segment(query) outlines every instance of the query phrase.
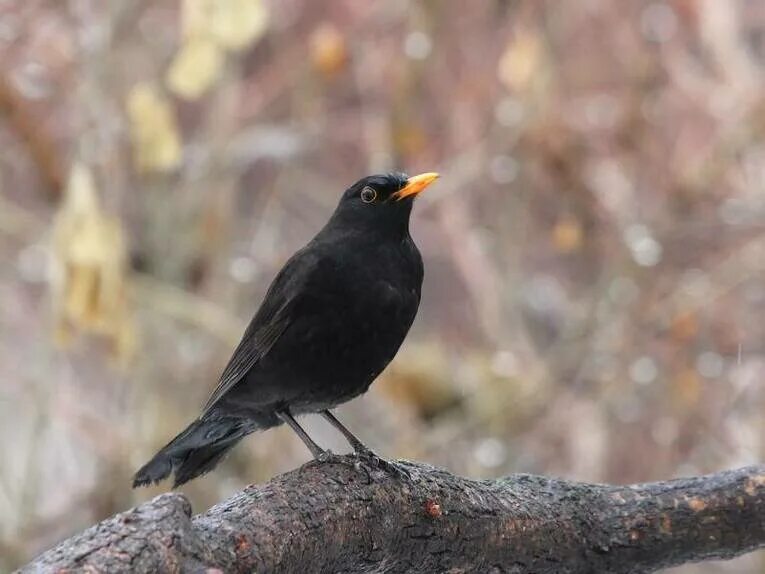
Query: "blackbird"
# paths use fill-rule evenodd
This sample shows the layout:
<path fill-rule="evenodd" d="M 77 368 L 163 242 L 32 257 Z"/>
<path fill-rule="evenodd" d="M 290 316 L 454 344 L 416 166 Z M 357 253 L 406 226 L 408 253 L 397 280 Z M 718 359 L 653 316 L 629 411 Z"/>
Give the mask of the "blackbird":
<path fill-rule="evenodd" d="M 409 233 L 409 220 L 415 197 L 439 176 L 433 172 L 410 177 L 400 173 L 367 176 L 346 189 L 329 221 L 310 242 L 291 257 L 276 276 L 200 416 L 171 441 L 134 475 L 134 487 L 160 482 L 174 472 L 174 487 L 212 470 L 228 451 L 247 434 L 286 423 L 295 431 L 317 460 L 327 459 L 331 455 L 315 443 L 294 418 L 299 414 L 320 413 L 345 437 L 357 455 L 381 461 L 330 412 L 332 408 L 363 393 L 394 357 L 415 318 L 420 301 L 423 272 L 422 258 Z"/>

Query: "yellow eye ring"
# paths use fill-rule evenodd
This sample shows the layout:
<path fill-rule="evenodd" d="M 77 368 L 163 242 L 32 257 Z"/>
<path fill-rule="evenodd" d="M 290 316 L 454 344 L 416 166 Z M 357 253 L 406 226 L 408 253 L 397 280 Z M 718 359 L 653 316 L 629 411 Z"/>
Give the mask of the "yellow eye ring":
<path fill-rule="evenodd" d="M 360 196 L 364 203 L 370 203 L 376 200 L 377 196 L 376 190 L 371 187 L 367 186 L 362 189 Z"/>

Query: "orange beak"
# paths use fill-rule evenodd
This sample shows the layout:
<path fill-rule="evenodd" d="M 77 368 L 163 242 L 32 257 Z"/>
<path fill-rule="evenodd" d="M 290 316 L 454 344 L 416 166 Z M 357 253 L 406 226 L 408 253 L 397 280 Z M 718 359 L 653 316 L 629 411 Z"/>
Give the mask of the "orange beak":
<path fill-rule="evenodd" d="M 405 186 L 400 190 L 390 196 L 398 201 L 407 197 L 419 194 L 439 177 L 438 173 L 430 172 L 414 176 L 409 178 Z"/>

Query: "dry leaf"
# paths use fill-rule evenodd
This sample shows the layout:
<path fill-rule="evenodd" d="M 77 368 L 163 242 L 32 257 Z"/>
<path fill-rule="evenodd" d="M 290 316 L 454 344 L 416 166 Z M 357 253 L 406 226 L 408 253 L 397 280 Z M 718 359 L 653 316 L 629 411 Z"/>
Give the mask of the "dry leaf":
<path fill-rule="evenodd" d="M 427 136 L 421 126 L 414 122 L 404 123 L 399 122 L 394 128 L 393 137 L 395 148 L 402 156 L 414 156 L 422 152 L 427 146 Z"/>
<path fill-rule="evenodd" d="M 184 35 L 187 39 L 200 38 L 207 38 L 213 40 L 218 46 L 227 50 L 238 51 L 246 48 L 263 35 L 268 26 L 268 11 L 262 0 L 185 0 L 182 14 Z"/>
<path fill-rule="evenodd" d="M 581 247 L 583 240 L 583 230 L 580 222 L 573 216 L 568 215 L 559 219 L 553 230 L 553 243 L 558 252 L 567 253 L 577 250 Z"/>
<path fill-rule="evenodd" d="M 268 11 L 261 0 L 185 0 L 182 12 L 182 26 L 185 40 L 173 60 L 167 72 L 166 79 L 167 87 L 175 94 L 185 99 L 192 100 L 198 99 L 216 83 L 220 77 L 224 63 L 224 50 L 243 50 L 264 34 L 268 23 Z"/>
<path fill-rule="evenodd" d="M 699 375 L 695 370 L 688 368 L 679 372 L 671 379 L 672 385 L 672 393 L 675 404 L 679 407 L 688 410 L 695 408 L 699 401 L 701 395 L 702 385 Z"/>
<path fill-rule="evenodd" d="M 523 92 L 529 90 L 536 75 L 542 66 L 543 48 L 539 37 L 535 34 L 525 32 L 519 34 L 508 45 L 499 61 L 498 74 L 500 81 L 510 90 Z"/>
<path fill-rule="evenodd" d="M 213 18 L 211 30 L 214 37 L 223 48 L 230 50 L 241 50 L 249 46 L 256 40 L 261 37 L 267 28 L 268 20 L 268 11 L 261 0 L 228 0 L 224 1 L 216 0 L 217 9 Z"/>
<path fill-rule="evenodd" d="M 311 57 L 314 65 L 317 70 L 326 76 L 330 77 L 341 71 L 345 66 L 347 62 L 348 56 L 345 39 L 339 30 L 331 24 L 325 23 L 318 26 L 311 36 L 310 43 Z"/>
<path fill-rule="evenodd" d="M 188 39 L 176 54 L 167 73 L 166 82 L 169 89 L 175 94 L 185 99 L 196 100 L 212 87 L 220 77 L 224 61 L 223 51 L 211 38 L 200 36 Z"/>
<path fill-rule="evenodd" d="M 180 138 L 172 106 L 165 96 L 148 84 L 137 84 L 130 92 L 127 99 L 127 113 L 129 118 L 134 162 L 137 169 L 142 172 L 150 172 L 154 171 L 165 172 L 175 169 L 180 163 L 182 150 Z"/>
<path fill-rule="evenodd" d="M 672 319 L 670 325 L 670 334 L 674 340 L 684 342 L 692 339 L 698 334 L 699 328 L 699 323 L 696 314 L 690 311 L 686 311 L 676 314 Z"/>
<path fill-rule="evenodd" d="M 123 231 L 117 219 L 105 215 L 101 210 L 90 170 L 81 164 L 75 164 L 72 169 L 63 202 L 54 222 L 51 267 L 51 285 L 56 339 L 61 344 L 67 344 L 77 332 L 85 332 L 103 336 L 110 341 L 116 357 L 123 363 L 129 359 L 135 349 L 135 331 L 127 305 L 125 272 L 126 266 L 126 249 Z"/>

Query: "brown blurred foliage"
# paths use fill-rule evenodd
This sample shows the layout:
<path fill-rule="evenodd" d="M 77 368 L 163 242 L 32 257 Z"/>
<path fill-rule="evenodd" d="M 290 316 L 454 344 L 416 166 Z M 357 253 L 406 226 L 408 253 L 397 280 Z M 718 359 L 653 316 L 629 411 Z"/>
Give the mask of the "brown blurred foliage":
<path fill-rule="evenodd" d="M 396 360 L 368 395 L 340 409 L 340 416 L 382 454 L 422 459 L 472 476 L 494 476 L 516 471 L 547 473 L 594 481 L 638 481 L 692 474 L 763 460 L 765 446 L 765 3 L 757 0 L 457 0 L 377 3 L 244 0 L 125 0 L 121 2 L 5 0 L 0 5 L 0 330 L 0 516 L 0 570 L 6 570 L 87 524 L 160 492 L 129 490 L 131 472 L 196 414 L 277 269 L 324 223 L 343 189 L 360 176 L 381 170 L 440 171 L 443 178 L 417 204 L 411 228 L 427 262 L 423 303 L 413 331 Z M 246 440 L 218 471 L 186 488 L 198 511 L 245 485 L 301 464 L 309 455 L 288 430 L 278 429 Z M 731 563 L 688 567 L 682 572 L 764 572 L 763 556 L 756 554 Z M 341 451 L 342 439 L 309 416 L 305 422 L 322 444 Z M 71 342 L 64 350 L 53 343 L 57 328 Z"/>

